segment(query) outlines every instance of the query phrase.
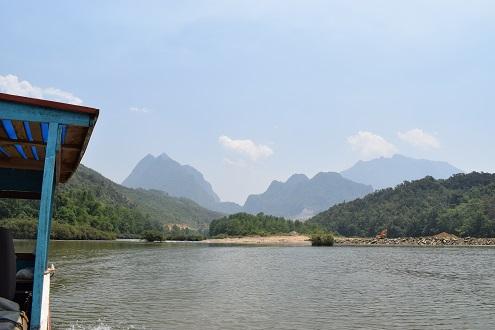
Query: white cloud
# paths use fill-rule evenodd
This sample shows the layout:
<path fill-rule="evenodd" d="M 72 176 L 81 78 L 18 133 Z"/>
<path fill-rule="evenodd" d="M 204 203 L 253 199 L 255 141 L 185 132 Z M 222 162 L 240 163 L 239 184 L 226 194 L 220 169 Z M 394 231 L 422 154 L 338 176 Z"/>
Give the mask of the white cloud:
<path fill-rule="evenodd" d="M 240 140 L 231 139 L 230 137 L 224 135 L 219 137 L 219 142 L 225 149 L 231 150 L 240 154 L 249 157 L 251 160 L 255 161 L 261 158 L 269 157 L 273 154 L 273 150 L 269 147 L 265 145 L 257 144 L 251 140 L 248 139 Z"/>
<path fill-rule="evenodd" d="M 43 88 L 34 86 L 29 82 L 24 80 L 20 80 L 17 76 L 9 74 L 5 76 L 0 75 L 0 92 L 35 98 L 51 100 L 79 105 L 82 104 L 82 100 L 69 92 L 52 87 Z"/>
<path fill-rule="evenodd" d="M 435 136 L 424 131 L 422 129 L 416 128 L 417 129 L 412 129 L 406 132 L 398 132 L 397 134 L 400 139 L 412 145 L 412 146 L 427 149 L 436 149 L 440 148 L 440 143 Z"/>
<path fill-rule="evenodd" d="M 351 145 L 352 149 L 360 153 L 363 158 L 368 159 L 381 156 L 391 156 L 398 151 L 396 147 L 391 143 L 386 140 L 382 137 L 373 133 L 365 131 L 359 131 L 358 133 L 347 138 L 347 142 Z"/>
<path fill-rule="evenodd" d="M 147 108 L 143 107 L 131 107 L 128 109 L 132 112 L 143 113 L 149 113 L 151 110 Z"/>

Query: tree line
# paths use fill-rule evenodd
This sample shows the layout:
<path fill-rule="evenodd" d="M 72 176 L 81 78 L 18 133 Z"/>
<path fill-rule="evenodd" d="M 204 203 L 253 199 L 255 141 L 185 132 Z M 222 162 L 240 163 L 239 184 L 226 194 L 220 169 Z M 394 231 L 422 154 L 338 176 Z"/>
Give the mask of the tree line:
<path fill-rule="evenodd" d="M 309 234 L 320 230 L 318 225 L 314 224 L 308 224 L 298 220 L 294 221 L 279 217 L 272 216 L 261 213 L 254 215 L 246 213 L 237 213 L 218 219 L 212 221 L 209 228 L 209 234 L 211 237 L 226 236 L 238 236 L 259 235 L 263 236 L 277 234 L 284 234 L 294 232 Z"/>
<path fill-rule="evenodd" d="M 457 174 L 446 180 L 437 180 L 432 177 L 410 182 L 404 182 L 396 187 L 378 191 L 365 197 L 351 202 L 339 204 L 313 217 L 307 223 L 319 225 L 328 230 L 347 236 L 373 236 L 386 228 L 390 237 L 410 236 L 414 237 L 433 235 L 442 232 L 446 232 L 461 236 L 486 237 L 495 237 L 495 174 L 473 172 L 469 174 Z"/>
<path fill-rule="evenodd" d="M 110 186 L 99 184 L 98 179 L 93 172 L 85 171 L 84 176 L 78 171 L 68 183 L 58 187 L 54 199 L 53 221 L 51 235 L 55 239 L 113 239 L 117 237 L 122 238 L 139 238 L 146 230 L 162 230 L 162 225 L 157 221 L 151 220 L 149 216 L 141 211 L 128 199 Z M 0 199 L 0 226 L 12 230 L 15 238 L 35 238 L 39 208 L 39 201 L 10 199 Z"/>

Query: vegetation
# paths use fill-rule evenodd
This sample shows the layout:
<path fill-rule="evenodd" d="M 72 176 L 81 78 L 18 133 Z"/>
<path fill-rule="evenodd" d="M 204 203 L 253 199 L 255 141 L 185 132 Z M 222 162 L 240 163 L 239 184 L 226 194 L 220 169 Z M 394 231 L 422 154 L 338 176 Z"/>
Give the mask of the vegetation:
<path fill-rule="evenodd" d="M 162 241 L 164 240 L 164 236 L 162 231 L 156 230 L 147 230 L 143 232 L 142 237 L 145 240 L 149 242 Z"/>
<path fill-rule="evenodd" d="M 317 233 L 319 234 L 315 234 L 311 235 L 311 238 L 312 246 L 333 246 L 334 244 L 334 236 L 330 233 Z"/>
<path fill-rule="evenodd" d="M 382 230 L 387 229 L 389 237 L 410 236 L 416 237 L 433 235 L 442 232 L 447 232 L 460 236 L 495 237 L 495 174 L 473 172 L 469 174 L 457 174 L 446 180 L 436 180 L 430 177 L 411 182 L 405 182 L 396 187 L 378 191 L 361 199 L 337 205 L 309 220 L 308 223 L 319 225 L 328 230 L 347 236 L 374 236 Z"/>
<path fill-rule="evenodd" d="M 142 237 L 144 232 L 151 231 L 163 231 L 164 223 L 183 223 L 199 228 L 205 228 L 209 221 L 220 216 L 220 213 L 209 211 L 186 199 L 171 197 L 161 192 L 125 188 L 105 178 L 96 172 L 81 165 L 69 182 L 58 187 L 55 197 L 51 238 L 57 239 L 113 239 L 117 237 L 124 238 L 137 238 Z M 0 226 L 12 229 L 16 238 L 35 238 L 39 205 L 39 201 L 0 199 Z"/>
<path fill-rule="evenodd" d="M 182 241 L 200 241 L 205 239 L 204 235 L 197 231 L 189 228 L 180 228 L 176 225 L 175 225 L 170 228 L 166 227 L 164 232 L 164 236 L 165 240 Z"/>
<path fill-rule="evenodd" d="M 256 235 L 261 235 L 261 236 L 277 234 L 289 233 L 294 231 L 300 233 L 312 233 L 319 230 L 318 226 L 314 224 L 307 224 L 298 220 L 294 221 L 268 215 L 261 213 L 254 215 L 243 213 L 237 213 L 220 219 L 214 220 L 210 223 L 209 234 L 212 237 L 241 236 Z"/>
<path fill-rule="evenodd" d="M 111 195 L 118 195 L 122 197 L 117 200 L 126 202 L 130 205 L 137 211 L 145 215 L 149 220 L 157 222 L 161 224 L 186 224 L 194 228 L 202 229 L 207 228 L 209 223 L 214 219 L 221 217 L 221 213 L 211 211 L 200 206 L 191 200 L 186 198 L 172 197 L 162 191 L 126 188 L 107 179 L 98 173 L 81 165 L 75 175 L 71 179 L 68 184 L 73 187 L 78 187 L 82 186 L 88 189 L 93 190 L 111 191 Z"/>
<path fill-rule="evenodd" d="M 103 231 L 86 225 L 73 225 L 56 221 L 53 221 L 51 229 L 51 239 L 68 240 L 109 240 L 116 239 L 117 235 L 112 232 Z M 37 220 L 31 219 L 2 219 L 0 222 L 0 226 L 9 229 L 13 234 L 15 238 L 22 239 L 32 239 L 36 238 L 37 232 Z"/>

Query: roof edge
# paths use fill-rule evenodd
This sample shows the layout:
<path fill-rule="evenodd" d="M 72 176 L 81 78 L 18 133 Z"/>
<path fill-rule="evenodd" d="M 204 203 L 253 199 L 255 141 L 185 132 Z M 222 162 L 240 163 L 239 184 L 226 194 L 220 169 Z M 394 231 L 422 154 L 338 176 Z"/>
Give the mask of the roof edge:
<path fill-rule="evenodd" d="M 97 117 L 99 113 L 99 109 L 90 107 L 59 102 L 47 100 L 28 97 L 15 95 L 4 93 L 0 93 L 0 101 L 3 101 L 16 103 L 47 108 L 58 110 L 73 112 L 84 113 L 92 115 Z"/>

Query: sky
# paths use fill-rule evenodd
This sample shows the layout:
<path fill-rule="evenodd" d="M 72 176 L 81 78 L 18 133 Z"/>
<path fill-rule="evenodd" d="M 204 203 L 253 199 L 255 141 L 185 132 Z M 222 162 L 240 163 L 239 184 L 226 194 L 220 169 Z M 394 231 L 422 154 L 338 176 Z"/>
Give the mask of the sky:
<path fill-rule="evenodd" d="M 263 192 L 272 180 L 285 180 L 295 172 L 312 176 L 321 171 L 342 171 L 358 161 L 397 153 L 412 157 L 446 161 L 463 170 L 495 172 L 495 153 L 492 145 L 495 138 L 495 1 L 418 0 L 412 1 L 253 0 L 85 1 L 0 1 L 0 91 L 97 107 L 101 113 L 83 163 L 120 184 L 144 155 L 165 153 L 180 163 L 192 165 L 204 174 L 222 200 L 243 203 L 249 194 Z"/>

